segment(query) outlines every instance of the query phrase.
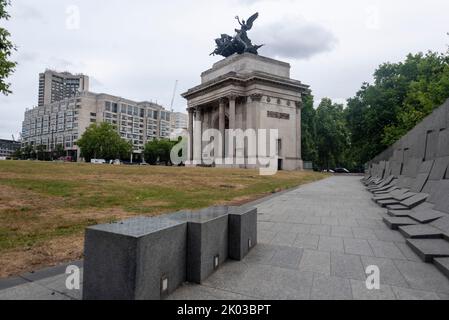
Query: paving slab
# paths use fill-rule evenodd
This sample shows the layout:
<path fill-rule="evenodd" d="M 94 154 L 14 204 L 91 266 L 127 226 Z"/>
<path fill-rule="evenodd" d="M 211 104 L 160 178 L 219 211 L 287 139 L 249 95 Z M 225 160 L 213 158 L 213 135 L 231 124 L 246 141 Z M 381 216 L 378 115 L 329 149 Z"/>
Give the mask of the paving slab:
<path fill-rule="evenodd" d="M 369 240 L 370 245 L 373 250 L 375 256 L 378 257 L 382 258 L 401 259 L 406 259 L 406 258 L 399 249 L 394 242 Z"/>
<path fill-rule="evenodd" d="M 329 252 L 324 252 L 312 250 L 305 250 L 302 257 L 299 267 L 299 271 L 307 271 L 321 274 L 330 275 L 331 269 L 330 262 L 331 257 Z"/>
<path fill-rule="evenodd" d="M 377 266 L 380 271 L 380 283 L 382 284 L 393 285 L 403 287 L 409 287 L 409 286 L 405 279 L 399 270 L 394 263 L 392 259 L 362 256 L 361 259 L 365 269 L 369 266 Z"/>
<path fill-rule="evenodd" d="M 318 250 L 322 251 L 337 252 L 342 252 L 343 254 L 344 250 L 343 239 L 340 237 L 334 237 L 320 236 L 319 244 L 318 246 Z"/>
<path fill-rule="evenodd" d="M 365 281 L 351 280 L 352 293 L 355 300 L 395 300 L 397 299 L 391 287 L 387 285 L 381 285 L 379 289 L 373 289 L 371 290 L 367 288 Z"/>
<path fill-rule="evenodd" d="M 366 279 L 366 276 L 360 256 L 356 255 L 351 255 L 332 252 L 331 255 L 331 276 L 333 276 L 347 279 L 364 280 Z"/>
<path fill-rule="evenodd" d="M 401 273 L 404 277 L 411 288 L 420 290 L 429 291 L 440 293 L 449 294 L 449 279 L 442 274 L 433 264 L 400 260 L 395 260 L 394 262 L 396 266 Z"/>
<path fill-rule="evenodd" d="M 353 227 L 352 229 L 354 236 L 354 238 L 358 239 L 371 240 L 377 240 L 377 238 L 373 230 L 369 228 L 363 227 Z"/>
<path fill-rule="evenodd" d="M 434 292 L 430 292 L 426 291 L 410 289 L 408 288 L 396 287 L 392 286 L 394 287 L 391 287 L 397 299 L 400 300 L 440 300 L 440 298 L 438 294 Z"/>
<path fill-rule="evenodd" d="M 341 237 L 352 238 L 353 236 L 352 230 L 351 227 L 347 226 L 332 226 L 331 229 L 331 236 L 334 237 Z"/>
<path fill-rule="evenodd" d="M 393 230 L 391 230 L 386 227 L 388 229 L 382 230 L 374 230 L 374 232 L 379 240 L 389 243 L 400 242 L 405 242 L 405 240 L 403 236 L 398 232 Z"/>
<path fill-rule="evenodd" d="M 2 290 L 0 293 L 0 300 L 72 300 L 71 298 L 55 291 L 38 284 L 34 283 L 25 284 Z"/>
<path fill-rule="evenodd" d="M 368 241 L 364 239 L 355 239 L 345 238 L 344 241 L 344 249 L 346 254 L 351 254 L 367 256 L 372 256 L 374 255 L 370 245 Z"/>
<path fill-rule="evenodd" d="M 270 265 L 280 267 L 297 269 L 299 265 L 303 252 L 303 250 L 299 248 L 289 247 L 282 247 L 278 248 L 270 261 Z"/>
<path fill-rule="evenodd" d="M 304 249 L 309 249 L 318 250 L 319 236 L 315 235 L 306 235 L 298 234 L 298 235 L 293 245 L 295 247 L 301 248 Z"/>
<path fill-rule="evenodd" d="M 353 299 L 351 283 L 350 280 L 341 278 L 322 275 L 316 275 L 314 278 L 312 291 L 311 295 L 311 299 L 316 300 L 349 300 Z"/>

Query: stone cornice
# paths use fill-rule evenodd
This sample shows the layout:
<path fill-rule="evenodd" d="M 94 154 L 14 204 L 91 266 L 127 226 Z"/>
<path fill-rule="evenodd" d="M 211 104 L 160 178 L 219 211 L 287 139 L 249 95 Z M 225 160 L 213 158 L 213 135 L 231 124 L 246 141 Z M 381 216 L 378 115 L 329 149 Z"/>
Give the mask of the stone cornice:
<path fill-rule="evenodd" d="M 247 75 L 240 75 L 234 72 L 231 72 L 227 74 L 217 78 L 214 80 L 195 87 L 182 94 L 184 98 L 188 99 L 192 97 L 230 85 L 234 85 L 242 87 L 246 87 L 254 83 L 263 82 L 276 85 L 282 88 L 285 88 L 304 93 L 309 93 L 310 91 L 309 86 L 301 83 L 300 81 L 277 77 L 260 72 L 254 72 Z"/>

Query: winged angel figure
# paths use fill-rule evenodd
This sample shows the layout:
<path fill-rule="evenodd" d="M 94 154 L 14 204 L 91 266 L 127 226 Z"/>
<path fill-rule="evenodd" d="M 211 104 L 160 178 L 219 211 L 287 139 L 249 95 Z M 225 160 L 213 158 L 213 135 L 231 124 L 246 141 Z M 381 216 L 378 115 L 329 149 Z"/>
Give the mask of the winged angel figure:
<path fill-rule="evenodd" d="M 240 21 L 240 19 L 237 15 L 236 19 L 241 27 L 240 29 L 235 29 L 236 35 L 232 37 L 226 34 L 222 34 L 221 37 L 215 40 L 217 47 L 214 52 L 211 53 L 211 55 L 221 55 L 225 57 L 228 57 L 236 53 L 240 54 L 245 53 L 252 53 L 258 55 L 258 50 L 264 45 L 253 45 L 247 34 L 248 31 L 252 29 L 255 20 L 258 18 L 259 14 L 257 13 L 253 15 L 245 22 L 245 20 Z"/>

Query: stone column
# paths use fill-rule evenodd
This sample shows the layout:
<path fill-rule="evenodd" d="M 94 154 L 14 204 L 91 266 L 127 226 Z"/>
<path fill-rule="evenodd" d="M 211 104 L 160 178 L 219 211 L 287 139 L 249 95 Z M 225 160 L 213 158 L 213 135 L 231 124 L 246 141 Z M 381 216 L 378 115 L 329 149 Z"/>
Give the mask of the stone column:
<path fill-rule="evenodd" d="M 229 101 L 229 129 L 236 129 L 236 99 L 237 97 L 233 95 L 232 95 L 228 97 Z"/>
<path fill-rule="evenodd" d="M 225 147 L 226 143 L 225 134 L 225 114 L 226 100 L 224 99 L 220 99 L 219 102 L 219 130 L 221 134 L 222 140 L 221 155 L 221 157 L 224 161 L 225 155 Z"/>
<path fill-rule="evenodd" d="M 302 152 L 302 112 L 303 102 L 299 100 L 296 104 L 296 139 L 297 139 L 296 143 L 297 153 L 296 155 L 297 159 L 297 169 L 301 170 L 303 169 Z"/>
<path fill-rule="evenodd" d="M 194 140 L 197 139 L 201 139 L 198 141 L 194 141 L 194 147 L 193 145 L 194 155 L 194 161 L 195 161 L 197 165 L 201 163 L 202 163 L 202 144 L 203 122 L 203 117 L 202 112 L 199 107 L 197 107 L 194 114 L 195 116 L 195 125 L 199 127 L 194 128 Z"/>
<path fill-rule="evenodd" d="M 191 163 L 193 160 L 193 121 L 194 123 L 193 116 L 194 108 L 189 108 L 188 111 L 188 129 L 189 135 L 188 154 L 187 161 Z"/>
<path fill-rule="evenodd" d="M 229 102 L 229 129 L 231 130 L 235 130 L 236 128 L 236 98 L 238 98 L 234 95 L 230 95 L 228 98 Z M 228 146 L 227 150 L 228 154 L 230 158 L 232 152 L 232 158 L 235 159 L 236 155 L 236 150 L 235 141 L 234 141 L 232 147 L 232 151 Z M 231 135 L 227 135 L 227 142 L 228 144 L 232 142 L 230 136 Z M 235 161 L 233 161 L 233 165 L 235 165 Z"/>

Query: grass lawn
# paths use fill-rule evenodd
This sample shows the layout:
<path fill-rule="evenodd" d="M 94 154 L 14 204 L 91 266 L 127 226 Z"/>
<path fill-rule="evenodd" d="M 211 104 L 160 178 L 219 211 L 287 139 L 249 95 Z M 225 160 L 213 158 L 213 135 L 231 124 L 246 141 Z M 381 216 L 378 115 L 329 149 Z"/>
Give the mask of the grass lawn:
<path fill-rule="evenodd" d="M 274 176 L 259 176 L 258 171 L 233 169 L 160 167 L 148 166 L 120 166 L 52 163 L 21 161 L 0 161 L 0 278 L 14 275 L 63 262 L 82 258 L 84 228 L 88 226 L 140 215 L 150 216 L 182 209 L 196 209 L 216 205 L 231 204 L 238 205 L 271 193 L 321 179 L 327 175 L 311 172 L 280 172 Z"/>

